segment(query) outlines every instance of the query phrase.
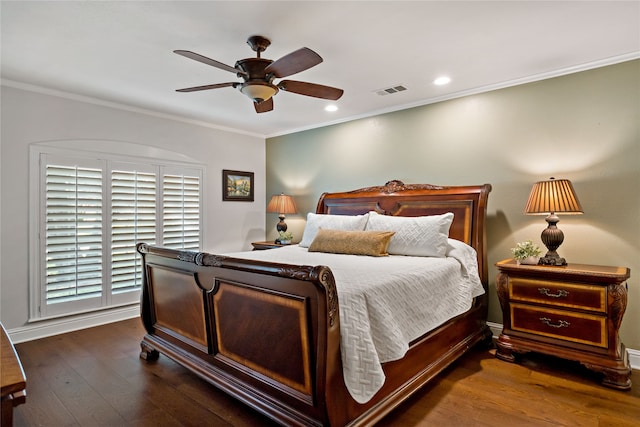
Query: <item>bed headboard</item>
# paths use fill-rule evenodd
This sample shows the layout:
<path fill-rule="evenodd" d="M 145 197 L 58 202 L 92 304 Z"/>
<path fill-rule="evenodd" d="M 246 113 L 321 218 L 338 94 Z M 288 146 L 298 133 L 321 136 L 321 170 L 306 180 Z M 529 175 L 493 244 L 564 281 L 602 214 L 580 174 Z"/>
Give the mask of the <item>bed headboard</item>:
<path fill-rule="evenodd" d="M 341 215 L 356 215 L 374 211 L 380 214 L 399 216 L 421 216 L 442 214 L 448 212 L 454 213 L 454 218 L 450 230 L 450 237 L 467 243 L 477 251 L 480 277 L 486 288 L 488 281 L 485 223 L 488 196 L 491 189 L 491 184 L 468 186 L 438 186 L 426 184 L 406 184 L 397 180 L 387 182 L 384 186 L 369 187 L 347 192 L 325 193 L 321 195 L 315 213 Z"/>

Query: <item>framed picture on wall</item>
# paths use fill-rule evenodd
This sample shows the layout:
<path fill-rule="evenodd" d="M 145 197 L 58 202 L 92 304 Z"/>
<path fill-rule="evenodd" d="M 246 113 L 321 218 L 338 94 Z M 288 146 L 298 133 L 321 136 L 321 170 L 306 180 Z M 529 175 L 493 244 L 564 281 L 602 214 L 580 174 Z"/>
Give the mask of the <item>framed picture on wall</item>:
<path fill-rule="evenodd" d="M 223 170 L 223 177 L 222 181 L 223 191 L 223 201 L 254 201 L 254 172 L 247 172 L 228 170 Z"/>

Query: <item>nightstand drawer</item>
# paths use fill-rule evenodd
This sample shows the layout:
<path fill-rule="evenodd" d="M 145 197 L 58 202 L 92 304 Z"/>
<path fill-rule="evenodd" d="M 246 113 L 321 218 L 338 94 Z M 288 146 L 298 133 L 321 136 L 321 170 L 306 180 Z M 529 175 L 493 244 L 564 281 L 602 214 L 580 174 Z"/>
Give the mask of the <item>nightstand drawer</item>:
<path fill-rule="evenodd" d="M 605 286 L 599 286 L 584 284 L 577 284 L 565 283 L 558 281 L 522 278 L 509 278 L 510 290 L 510 299 L 514 301 L 531 302 L 540 303 L 562 307 L 582 309 L 604 313 L 606 312 L 607 291 Z"/>
<path fill-rule="evenodd" d="M 603 316 L 584 314 L 567 311 L 541 307 L 537 307 L 521 304 L 511 303 L 511 328 L 515 331 L 520 331 L 563 340 L 606 348 L 608 344 L 607 333 L 607 318 Z"/>

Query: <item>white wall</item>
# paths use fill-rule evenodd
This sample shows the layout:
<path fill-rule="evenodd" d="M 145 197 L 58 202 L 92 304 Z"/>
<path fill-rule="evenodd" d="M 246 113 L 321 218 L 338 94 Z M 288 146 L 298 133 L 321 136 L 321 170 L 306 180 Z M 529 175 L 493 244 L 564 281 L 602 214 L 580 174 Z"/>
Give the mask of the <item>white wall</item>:
<path fill-rule="evenodd" d="M 111 321 L 114 317 L 102 316 L 97 319 L 79 318 L 54 321 L 58 328 L 48 329 L 46 323 L 28 324 L 29 247 L 28 242 L 29 194 L 29 148 L 30 144 L 57 141 L 71 141 L 72 145 L 85 144 L 103 151 L 107 147 L 117 147 L 124 154 L 144 154 L 155 158 L 166 152 L 176 152 L 176 160 L 190 159 L 206 166 L 203 186 L 204 212 L 204 225 L 203 250 L 209 252 L 227 252 L 251 249 L 250 242 L 265 239 L 265 140 L 259 136 L 236 133 L 122 108 L 109 104 L 3 82 L 1 89 L 0 193 L 0 319 L 8 331 L 27 336 L 29 330 L 40 329 L 39 335 L 87 326 L 92 322 Z M 222 202 L 222 173 L 223 169 L 255 172 L 255 202 Z M 134 306 L 125 316 L 138 311 Z"/>

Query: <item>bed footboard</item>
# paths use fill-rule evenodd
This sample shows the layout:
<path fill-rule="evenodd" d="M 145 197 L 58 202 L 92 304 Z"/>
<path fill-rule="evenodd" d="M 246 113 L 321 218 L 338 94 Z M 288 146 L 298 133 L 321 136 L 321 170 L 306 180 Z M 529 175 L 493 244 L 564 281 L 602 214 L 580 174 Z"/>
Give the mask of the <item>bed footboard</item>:
<path fill-rule="evenodd" d="M 142 255 L 145 275 L 142 296 L 141 315 L 147 333 L 141 343 L 141 357 L 150 361 L 163 353 L 223 390 L 285 425 L 330 425 L 323 396 L 334 381 L 342 382 L 339 354 L 339 326 L 337 294 L 332 273 L 327 267 L 293 266 L 261 263 L 195 252 L 180 251 L 140 244 L 137 251 Z"/>

